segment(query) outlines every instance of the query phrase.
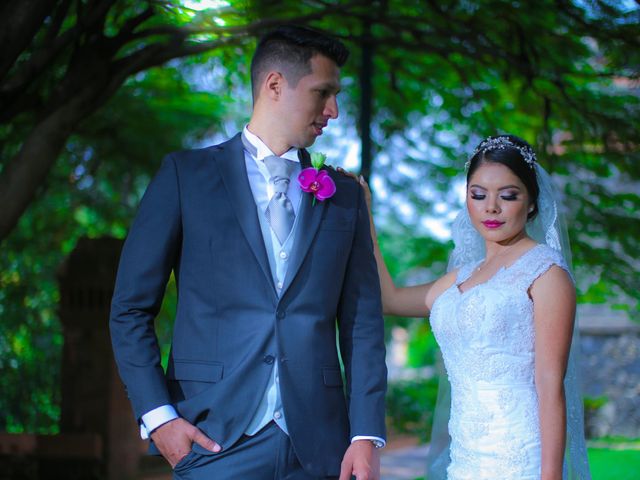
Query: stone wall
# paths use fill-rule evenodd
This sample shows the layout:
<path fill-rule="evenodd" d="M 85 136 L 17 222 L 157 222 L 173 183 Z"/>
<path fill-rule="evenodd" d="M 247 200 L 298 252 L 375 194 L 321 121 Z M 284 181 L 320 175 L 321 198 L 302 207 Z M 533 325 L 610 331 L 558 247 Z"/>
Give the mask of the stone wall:
<path fill-rule="evenodd" d="M 580 308 L 578 316 L 581 334 L 581 345 L 583 381 L 583 389 L 587 398 L 586 427 L 588 437 L 621 436 L 632 438 L 640 438 L 640 323 L 629 320 L 625 312 L 613 312 L 601 307 L 588 306 Z"/>

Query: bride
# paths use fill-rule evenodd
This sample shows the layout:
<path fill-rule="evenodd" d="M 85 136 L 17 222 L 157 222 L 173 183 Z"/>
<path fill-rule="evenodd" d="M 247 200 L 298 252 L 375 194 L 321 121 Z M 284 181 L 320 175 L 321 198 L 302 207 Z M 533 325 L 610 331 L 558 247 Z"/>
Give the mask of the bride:
<path fill-rule="evenodd" d="M 582 409 L 575 368 L 577 347 L 572 349 L 576 296 L 569 265 L 568 242 L 564 241 L 550 179 L 537 162 L 532 148 L 524 141 L 512 135 L 499 135 L 482 141 L 467 164 L 466 206 L 455 221 L 453 231 L 455 246 L 448 273 L 432 283 L 402 288 L 395 286 L 380 252 L 373 222 L 371 228 L 381 285 L 383 306 L 386 314 L 410 317 L 429 317 L 434 334 L 442 352 L 450 388 L 450 404 L 445 400 L 445 431 L 437 432 L 437 419 L 432 438 L 428 479 L 519 479 L 590 479 L 584 440 Z M 370 193 L 365 182 L 361 180 L 370 208 Z"/>

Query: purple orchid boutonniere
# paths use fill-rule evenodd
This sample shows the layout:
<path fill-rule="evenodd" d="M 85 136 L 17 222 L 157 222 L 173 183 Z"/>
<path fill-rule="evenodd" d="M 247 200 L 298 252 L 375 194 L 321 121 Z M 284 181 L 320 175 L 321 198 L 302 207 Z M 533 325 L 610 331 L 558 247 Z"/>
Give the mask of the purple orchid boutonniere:
<path fill-rule="evenodd" d="M 314 195 L 313 202 L 314 206 L 316 201 L 323 201 L 333 196 L 336 191 L 336 185 L 326 170 L 321 170 L 326 160 L 326 155 L 322 153 L 311 153 L 311 161 L 312 167 L 306 168 L 301 171 L 298 177 L 298 181 L 301 189 Z"/>

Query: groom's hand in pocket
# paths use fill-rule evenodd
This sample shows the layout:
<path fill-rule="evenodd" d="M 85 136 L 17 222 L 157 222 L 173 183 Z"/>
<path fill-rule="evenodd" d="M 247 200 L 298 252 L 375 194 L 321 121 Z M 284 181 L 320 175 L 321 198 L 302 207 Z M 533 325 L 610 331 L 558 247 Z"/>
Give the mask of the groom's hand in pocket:
<path fill-rule="evenodd" d="M 215 453 L 219 452 L 221 448 L 217 443 L 209 438 L 198 428 L 182 418 L 177 418 L 162 425 L 151 433 L 151 438 L 158 449 L 163 456 L 173 468 L 183 458 L 191 451 L 192 444 L 196 443 L 202 447 Z"/>

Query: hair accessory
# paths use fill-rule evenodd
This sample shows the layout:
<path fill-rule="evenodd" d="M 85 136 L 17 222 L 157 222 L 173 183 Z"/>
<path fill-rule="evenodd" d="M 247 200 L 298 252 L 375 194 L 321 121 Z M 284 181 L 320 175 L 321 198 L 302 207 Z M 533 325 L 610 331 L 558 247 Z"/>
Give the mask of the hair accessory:
<path fill-rule="evenodd" d="M 536 156 L 534 152 L 530 147 L 518 145 L 514 143 L 505 136 L 499 136 L 495 137 L 490 137 L 481 142 L 472 154 L 471 158 L 475 157 L 478 153 L 482 152 L 484 153 L 496 149 L 514 148 L 518 150 L 524 161 L 532 168 L 533 168 L 536 161 Z M 470 158 L 465 164 L 465 170 L 468 170 L 471 160 Z"/>

